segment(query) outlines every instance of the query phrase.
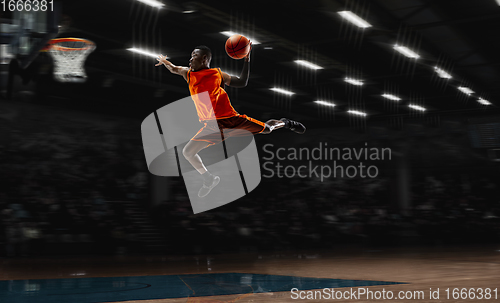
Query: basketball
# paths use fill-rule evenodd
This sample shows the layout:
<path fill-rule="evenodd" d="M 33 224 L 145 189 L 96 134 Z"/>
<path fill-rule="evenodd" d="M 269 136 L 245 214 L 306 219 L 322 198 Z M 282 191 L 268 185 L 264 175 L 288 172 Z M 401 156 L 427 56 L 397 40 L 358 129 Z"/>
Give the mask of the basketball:
<path fill-rule="evenodd" d="M 250 49 L 250 41 L 244 36 L 237 34 L 235 34 L 227 39 L 225 46 L 226 53 L 232 58 L 235 59 L 241 59 L 243 58 L 249 53 Z"/>

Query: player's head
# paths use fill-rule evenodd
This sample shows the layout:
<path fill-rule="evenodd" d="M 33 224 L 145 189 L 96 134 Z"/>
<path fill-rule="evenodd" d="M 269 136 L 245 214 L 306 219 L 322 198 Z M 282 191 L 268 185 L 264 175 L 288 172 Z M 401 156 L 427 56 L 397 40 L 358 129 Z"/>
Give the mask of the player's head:
<path fill-rule="evenodd" d="M 191 55 L 190 64 L 191 70 L 196 71 L 205 68 L 209 68 L 210 62 L 212 57 L 212 53 L 210 49 L 206 46 L 202 45 L 195 47 Z"/>

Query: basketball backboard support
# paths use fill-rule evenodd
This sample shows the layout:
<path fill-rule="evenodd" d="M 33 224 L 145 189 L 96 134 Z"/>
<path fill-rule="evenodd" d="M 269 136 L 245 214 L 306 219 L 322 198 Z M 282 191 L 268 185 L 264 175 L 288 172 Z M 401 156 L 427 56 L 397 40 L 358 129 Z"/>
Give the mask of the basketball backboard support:
<path fill-rule="evenodd" d="M 8 49 L 10 56 L 19 60 L 19 66 L 24 69 L 36 58 L 41 50 L 49 41 L 57 36 L 58 32 L 58 26 L 61 14 L 61 2 L 54 1 L 53 10 L 48 9 L 45 11 L 16 11 L 12 12 L 12 20 L 10 24 L 2 24 L 2 29 L 8 31 L 7 39 L 10 40 Z"/>

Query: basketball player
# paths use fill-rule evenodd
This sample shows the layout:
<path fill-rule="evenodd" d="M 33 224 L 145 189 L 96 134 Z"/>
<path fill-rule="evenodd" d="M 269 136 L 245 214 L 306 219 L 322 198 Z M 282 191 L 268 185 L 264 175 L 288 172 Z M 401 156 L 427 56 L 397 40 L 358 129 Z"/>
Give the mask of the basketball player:
<path fill-rule="evenodd" d="M 220 143 L 232 135 L 237 136 L 239 130 L 245 130 L 253 134 L 268 134 L 279 128 L 285 128 L 300 134 L 304 133 L 306 129 L 302 123 L 284 118 L 277 120 L 272 119 L 264 123 L 244 115 L 238 114 L 232 106 L 229 98 L 224 88 L 224 84 L 234 87 L 244 87 L 248 84 L 249 73 L 250 51 L 245 58 L 242 72 L 239 77 L 230 75 L 217 68 L 209 68 L 212 56 L 211 50 L 205 46 L 198 46 L 192 52 L 188 67 L 174 65 L 160 54 L 157 59 L 158 63 L 154 66 L 164 65 L 171 73 L 182 76 L 187 81 L 200 121 L 205 124 L 200 130 L 186 145 L 183 150 L 183 155 L 201 175 L 205 181 L 197 196 L 204 197 L 220 182 L 220 177 L 212 174 L 205 167 L 198 153 L 209 146 Z M 203 106 L 203 103 L 197 95 L 208 91 L 212 106 Z M 205 122 L 217 120 L 218 127 L 213 123 Z M 220 133 L 225 129 L 223 139 Z"/>

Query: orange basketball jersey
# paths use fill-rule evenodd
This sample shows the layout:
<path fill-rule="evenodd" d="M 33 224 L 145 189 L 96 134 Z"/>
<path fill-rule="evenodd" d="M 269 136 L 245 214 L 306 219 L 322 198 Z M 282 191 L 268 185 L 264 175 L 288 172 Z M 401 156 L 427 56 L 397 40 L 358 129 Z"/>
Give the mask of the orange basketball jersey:
<path fill-rule="evenodd" d="M 190 93 L 195 104 L 200 121 L 227 118 L 239 115 L 232 106 L 229 98 L 223 87 L 224 83 L 221 71 L 219 68 L 212 68 L 210 69 L 203 69 L 196 72 L 189 70 L 187 76 Z M 210 98 L 210 102 L 202 98 L 204 92 L 208 92 Z"/>

